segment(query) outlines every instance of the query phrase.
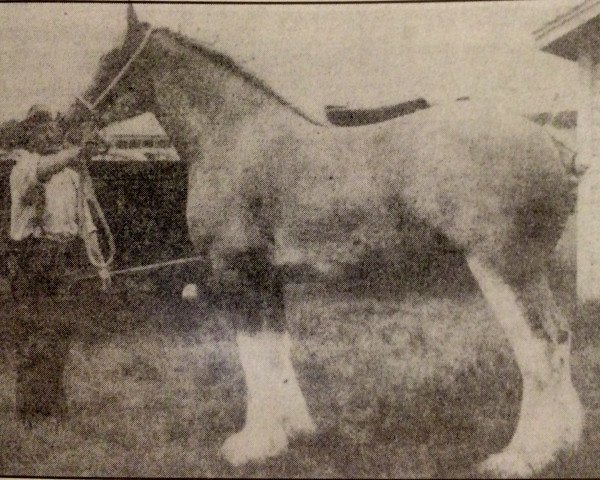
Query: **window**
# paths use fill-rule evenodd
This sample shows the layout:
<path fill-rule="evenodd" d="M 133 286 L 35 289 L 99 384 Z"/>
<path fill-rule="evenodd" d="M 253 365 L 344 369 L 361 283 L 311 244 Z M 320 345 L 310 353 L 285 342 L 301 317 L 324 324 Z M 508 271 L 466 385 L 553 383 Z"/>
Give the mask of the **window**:
<path fill-rule="evenodd" d="M 126 140 L 118 140 L 116 143 L 116 148 L 123 149 L 129 148 L 128 147 L 128 141 Z"/>
<path fill-rule="evenodd" d="M 143 141 L 143 147 L 148 148 L 152 148 L 154 145 L 154 141 L 151 139 L 147 139 Z"/>

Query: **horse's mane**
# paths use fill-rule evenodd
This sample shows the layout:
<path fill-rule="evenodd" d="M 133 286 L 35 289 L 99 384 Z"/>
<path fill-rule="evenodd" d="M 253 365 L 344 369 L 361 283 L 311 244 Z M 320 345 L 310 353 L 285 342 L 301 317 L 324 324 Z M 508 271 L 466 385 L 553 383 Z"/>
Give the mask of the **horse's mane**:
<path fill-rule="evenodd" d="M 155 31 L 167 36 L 183 46 L 200 53 L 215 64 L 227 70 L 233 74 L 241 78 L 246 82 L 263 92 L 283 106 L 289 109 L 302 118 L 315 125 L 322 125 L 310 117 L 305 113 L 276 92 L 262 80 L 255 75 L 242 68 L 236 61 L 229 56 L 210 47 L 198 41 L 181 34 L 173 32 L 167 28 L 160 28 Z"/>

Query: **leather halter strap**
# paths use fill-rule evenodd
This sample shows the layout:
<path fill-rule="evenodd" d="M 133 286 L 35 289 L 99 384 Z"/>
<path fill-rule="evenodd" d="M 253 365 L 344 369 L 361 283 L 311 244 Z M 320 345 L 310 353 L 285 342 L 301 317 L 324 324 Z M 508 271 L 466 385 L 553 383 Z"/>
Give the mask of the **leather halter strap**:
<path fill-rule="evenodd" d="M 128 71 L 133 63 L 139 56 L 148 42 L 154 30 L 153 28 L 149 28 L 146 32 L 140 44 L 126 63 L 111 82 L 94 101 L 90 103 L 79 95 L 75 95 L 75 98 L 91 112 L 95 113 L 98 106 L 112 90 Z"/>

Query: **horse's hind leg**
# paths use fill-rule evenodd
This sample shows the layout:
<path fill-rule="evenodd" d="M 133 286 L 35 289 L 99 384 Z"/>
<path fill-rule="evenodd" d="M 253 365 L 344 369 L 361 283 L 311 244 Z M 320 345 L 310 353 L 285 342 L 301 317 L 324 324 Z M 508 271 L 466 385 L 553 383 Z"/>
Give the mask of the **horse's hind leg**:
<path fill-rule="evenodd" d="M 297 380 L 290 356 L 291 341 L 286 329 L 283 283 L 264 253 L 257 251 L 245 254 L 235 262 L 243 284 L 243 294 L 237 307 L 237 345 L 247 385 L 247 404 L 245 425 L 241 431 L 228 438 L 221 450 L 226 460 L 235 465 L 240 465 L 252 460 L 261 460 L 279 454 L 287 448 L 287 439 L 297 433 L 311 433 L 316 430 Z"/>
<path fill-rule="evenodd" d="M 558 452 L 575 444 L 580 438 L 583 421 L 583 410 L 571 380 L 570 365 L 570 327 L 555 302 L 544 273 L 540 271 L 528 275 L 525 281 L 508 281 L 485 262 L 471 255 L 467 261 L 485 297 L 502 326 L 512 346 L 523 379 L 523 393 L 518 425 L 509 445 L 500 453 L 493 455 L 482 464 L 482 469 L 504 476 L 527 476 L 540 470 L 553 460 Z"/>

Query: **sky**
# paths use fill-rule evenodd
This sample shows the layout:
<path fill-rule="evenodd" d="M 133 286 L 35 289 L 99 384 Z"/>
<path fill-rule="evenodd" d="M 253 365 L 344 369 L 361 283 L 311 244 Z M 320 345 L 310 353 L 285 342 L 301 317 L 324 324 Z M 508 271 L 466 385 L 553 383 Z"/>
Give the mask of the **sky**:
<path fill-rule="evenodd" d="M 531 32 L 566 9 L 577 4 L 579 0 L 498 1 L 494 2 L 349 5 L 136 5 L 137 16 L 155 26 L 168 27 L 230 55 L 249 71 L 254 73 L 284 97 L 318 120 L 324 119 L 323 106 L 330 104 L 357 107 L 374 107 L 422 97 L 433 103 L 441 103 L 463 96 L 494 102 L 524 113 L 575 108 L 577 73 L 576 64 L 537 50 Z M 64 110 L 90 82 L 101 55 L 121 41 L 125 30 L 125 4 L 0 4 L 0 121 L 12 118 L 21 119 L 33 103 L 43 103 L 55 110 Z"/>

